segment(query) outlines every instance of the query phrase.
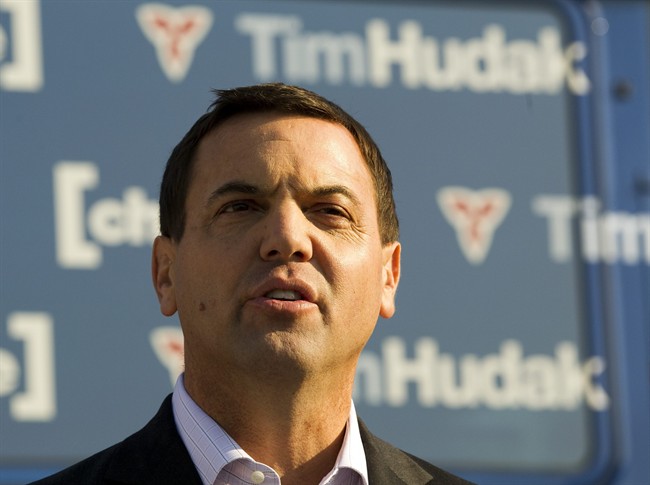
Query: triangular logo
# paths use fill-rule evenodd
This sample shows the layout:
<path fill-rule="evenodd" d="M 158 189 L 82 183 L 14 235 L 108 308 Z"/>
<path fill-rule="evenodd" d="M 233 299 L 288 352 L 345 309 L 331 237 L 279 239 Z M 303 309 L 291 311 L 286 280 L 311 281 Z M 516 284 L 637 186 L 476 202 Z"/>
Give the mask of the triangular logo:
<path fill-rule="evenodd" d="M 150 342 L 155 353 L 159 360 L 168 371 L 170 380 L 173 387 L 184 366 L 184 338 L 180 328 L 168 326 L 164 326 L 153 329 L 150 334 Z"/>
<path fill-rule="evenodd" d="M 156 3 L 148 3 L 138 7 L 136 11 L 136 18 L 142 31 L 155 48 L 158 60 L 161 68 L 169 80 L 176 83 L 180 82 L 185 78 L 193 60 L 195 50 L 205 37 L 211 28 L 213 19 L 211 10 L 201 6 L 186 6 L 178 8 Z"/>
<path fill-rule="evenodd" d="M 464 255 L 469 262 L 477 265 L 483 263 L 490 249 L 495 231 L 504 219 L 511 205 L 511 197 L 507 191 L 496 188 L 489 188 L 481 190 L 472 190 L 464 187 L 450 186 L 438 190 L 437 199 L 440 209 L 447 220 L 455 230 L 458 242 Z"/>

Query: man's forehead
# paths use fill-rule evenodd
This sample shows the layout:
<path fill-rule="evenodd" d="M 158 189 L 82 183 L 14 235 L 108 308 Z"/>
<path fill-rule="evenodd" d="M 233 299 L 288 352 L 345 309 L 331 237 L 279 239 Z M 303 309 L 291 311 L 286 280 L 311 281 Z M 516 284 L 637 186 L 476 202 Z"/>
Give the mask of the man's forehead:
<path fill-rule="evenodd" d="M 291 142 L 296 144 L 297 149 L 303 150 L 300 155 L 328 156 L 321 160 L 323 173 L 329 168 L 336 169 L 337 161 L 351 164 L 350 168 L 356 168 L 355 165 L 365 172 L 369 170 L 367 163 L 355 138 L 343 125 L 318 118 L 273 112 L 239 114 L 225 121 L 203 137 L 198 146 L 194 159 L 195 166 L 199 162 L 217 163 L 241 156 L 240 165 L 252 155 L 258 155 L 263 158 L 267 156 L 273 158 L 275 149 L 281 146 L 273 143 Z"/>
<path fill-rule="evenodd" d="M 309 197 L 317 196 L 342 197 L 357 205 L 362 200 L 375 202 L 376 195 L 370 170 L 355 140 L 346 128 L 339 124 L 315 118 L 272 112 L 236 115 L 202 139 L 196 156 L 190 188 L 206 207 L 226 193 L 231 195 L 235 193 L 262 196 L 271 196 L 284 186 L 296 196 Z M 284 141 L 296 144 L 285 145 Z"/>
<path fill-rule="evenodd" d="M 288 140 L 286 133 L 282 133 L 288 126 L 291 131 L 300 131 L 307 128 L 316 126 L 322 132 L 321 136 L 333 135 L 337 131 L 339 136 L 349 137 L 349 141 L 359 148 L 357 142 L 347 128 L 338 122 L 304 114 L 288 113 L 277 111 L 263 111 L 237 114 L 221 122 L 203 137 L 201 144 L 210 140 L 232 142 L 232 133 L 246 134 L 253 138 L 257 138 L 261 141 L 270 140 Z"/>

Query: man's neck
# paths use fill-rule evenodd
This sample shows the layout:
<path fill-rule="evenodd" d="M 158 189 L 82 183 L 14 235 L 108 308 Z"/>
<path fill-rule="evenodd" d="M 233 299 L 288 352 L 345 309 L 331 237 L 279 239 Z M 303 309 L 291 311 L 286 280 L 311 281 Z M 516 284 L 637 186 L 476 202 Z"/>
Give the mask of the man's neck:
<path fill-rule="evenodd" d="M 259 381 L 249 375 L 238 380 L 221 376 L 210 379 L 203 375 L 198 378 L 186 369 L 185 384 L 187 391 L 197 404 L 223 428 L 252 458 L 273 468 L 280 475 L 283 485 L 318 483 L 333 468 L 344 438 L 346 423 L 349 417 L 353 375 L 342 379 L 305 379 L 298 383 Z M 245 382 L 246 378 L 256 382 Z"/>

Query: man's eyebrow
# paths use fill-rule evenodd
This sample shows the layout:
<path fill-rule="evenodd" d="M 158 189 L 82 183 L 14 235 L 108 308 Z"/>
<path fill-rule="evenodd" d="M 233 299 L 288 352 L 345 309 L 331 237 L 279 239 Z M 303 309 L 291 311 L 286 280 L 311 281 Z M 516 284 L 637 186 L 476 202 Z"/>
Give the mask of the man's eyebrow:
<path fill-rule="evenodd" d="M 210 195 L 207 200 L 206 205 L 208 205 L 216 199 L 224 195 L 229 194 L 258 194 L 260 191 L 258 187 L 242 181 L 231 181 L 219 187 L 213 191 Z"/>
<path fill-rule="evenodd" d="M 349 199 L 352 203 L 356 205 L 360 205 L 360 201 L 358 198 L 350 189 L 343 185 L 329 185 L 315 188 L 312 192 L 313 195 L 318 196 L 322 196 L 341 195 Z"/>
<path fill-rule="evenodd" d="M 224 195 L 231 194 L 239 194 L 258 195 L 262 192 L 260 188 L 247 182 L 239 181 L 232 181 L 224 184 L 213 191 L 209 196 L 205 205 L 209 205 L 215 200 Z M 312 197 L 326 197 L 336 195 L 340 195 L 348 199 L 355 205 L 360 205 L 360 200 L 349 188 L 343 185 L 329 185 L 325 186 L 320 186 L 308 191 Z"/>

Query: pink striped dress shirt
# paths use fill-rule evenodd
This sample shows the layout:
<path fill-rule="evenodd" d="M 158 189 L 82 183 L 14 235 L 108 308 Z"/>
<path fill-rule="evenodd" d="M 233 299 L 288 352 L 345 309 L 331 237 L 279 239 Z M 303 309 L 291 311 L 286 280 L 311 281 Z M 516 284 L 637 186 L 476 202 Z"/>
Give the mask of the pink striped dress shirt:
<path fill-rule="evenodd" d="M 270 467 L 254 460 L 210 417 L 194 402 L 185 389 L 181 373 L 176 383 L 172 398 L 173 410 L 176 426 L 181 437 L 201 478 L 204 485 L 281 485 L 280 476 Z M 352 403 L 343 443 L 334 467 L 321 481 L 319 485 L 368 485 L 367 466 L 355 409 Z"/>

